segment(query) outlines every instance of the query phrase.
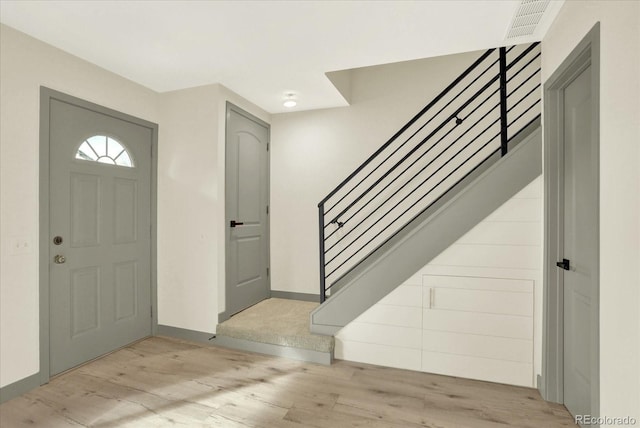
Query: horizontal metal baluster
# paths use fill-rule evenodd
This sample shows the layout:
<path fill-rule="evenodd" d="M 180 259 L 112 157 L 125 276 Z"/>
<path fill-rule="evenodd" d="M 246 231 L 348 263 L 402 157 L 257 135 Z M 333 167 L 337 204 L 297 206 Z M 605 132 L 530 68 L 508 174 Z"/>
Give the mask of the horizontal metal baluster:
<path fill-rule="evenodd" d="M 341 277 L 345 275 L 353 269 L 359 264 L 363 262 L 379 248 L 383 246 L 406 228 L 423 213 L 445 196 L 448 190 L 441 194 L 427 205 L 418 213 L 379 244 L 356 264 L 341 275 Z M 471 169 L 462 177 L 455 182 L 449 189 L 453 189 L 454 188 L 478 168 L 502 149 L 498 147 L 497 149 L 493 151 Z M 511 139 L 515 138 L 531 124 L 540 119 L 540 113 L 519 130 Z M 500 135 L 500 133 L 498 133 L 470 157 L 475 156 L 479 151 L 483 149 Z M 336 272 L 339 267 L 338 267 L 326 277 Z M 327 288 L 330 288 L 335 284 L 333 284 Z M 340 279 L 339 277 L 336 281 Z"/>
<path fill-rule="evenodd" d="M 517 121 L 532 109 L 537 105 L 539 104 L 541 100 L 539 99 L 538 99 L 530 106 L 523 112 L 519 115 L 513 121 L 508 124 L 508 128 L 509 127 L 514 123 Z"/>
<path fill-rule="evenodd" d="M 391 234 L 380 243 L 356 264 L 347 270 L 338 278 L 334 281 L 337 281 L 351 271 L 359 264 L 365 261 L 370 256 L 401 232 L 420 216 L 424 212 L 430 208 L 442 198 L 446 195 L 448 191 L 445 191 L 438 196 L 408 221 Z M 501 148 L 497 148 L 471 169 L 462 177 L 455 182 L 449 189 L 453 189 L 455 187 L 489 159 L 502 149 Z M 496 139 L 501 134 L 497 133 L 484 147 Z M 530 123 L 532 123 L 540 117 L 538 114 L 537 118 L 533 119 Z M 331 288 L 335 283 L 326 288 Z M 331 274 L 335 273 L 334 270 Z"/>
<path fill-rule="evenodd" d="M 341 222 L 345 225 L 365 207 L 370 203 L 400 177 L 409 169 L 413 166 L 434 148 L 457 128 L 456 125 L 437 141 L 426 151 L 415 160 L 394 178 L 393 180 L 380 190 L 360 208 L 346 219 Z M 474 113 L 499 91 L 499 87 L 487 97 L 470 112 L 465 116 L 465 120 L 469 118 Z M 482 118 L 469 127 L 469 128 L 465 133 L 458 137 L 459 138 L 465 135 L 468 131 L 479 123 L 486 115 L 482 117 Z"/>
<path fill-rule="evenodd" d="M 496 49 L 489 49 L 482 55 L 448 86 L 396 133 L 364 162 L 321 201 L 323 204 L 337 192 L 368 164 L 374 159 L 396 139 L 400 135 L 416 122 L 420 118 L 451 90 L 491 54 Z"/>
<path fill-rule="evenodd" d="M 541 115 L 539 114 L 537 115 L 518 130 L 514 135 L 510 137 L 510 140 L 516 139 L 518 135 L 526 129 L 527 129 L 529 125 L 540 119 Z M 539 102 L 541 100 L 538 100 L 538 104 Z"/>
<path fill-rule="evenodd" d="M 539 68 L 533 72 L 527 79 L 522 82 L 507 95 L 507 99 L 508 98 L 514 93 L 519 90 L 519 89 L 530 81 L 535 75 L 541 71 L 541 69 Z"/>
<path fill-rule="evenodd" d="M 511 126 L 526 114 L 530 111 L 541 102 L 541 99 L 538 98 L 537 100 L 524 111 L 519 115 L 512 121 L 508 124 L 507 128 L 511 127 Z"/>
<path fill-rule="evenodd" d="M 494 66 L 498 63 L 498 59 L 492 63 L 479 75 L 463 89 L 424 124 L 419 128 L 402 143 L 390 154 L 351 189 L 344 195 L 329 209 L 325 211 L 325 215 L 328 213 L 348 196 L 359 186 L 371 176 L 381 166 L 401 149 L 414 137 L 428 125 L 443 111 L 447 108 L 461 95 L 471 86 L 477 82 L 482 77 Z M 351 207 L 347 207 L 333 219 L 330 223 L 335 223 L 339 217 L 340 217 Z M 450 121 L 451 117 L 446 120 Z"/>
<path fill-rule="evenodd" d="M 453 142 L 428 163 L 424 167 L 397 189 L 395 193 L 389 196 L 386 200 L 379 204 L 364 218 L 360 220 L 360 225 L 372 215 L 401 190 L 407 186 L 414 178 L 422 172 L 462 138 L 467 135 L 470 131 L 490 114 L 495 112 L 497 105 L 490 109 Z M 447 136 L 455 129 L 455 127 L 437 141 L 426 151 L 415 160 L 397 176 L 394 179 L 394 180 L 381 190 L 362 207 L 348 218 L 344 220 L 343 224 L 345 224 L 361 211 L 363 208 L 403 174 L 411 167 L 426 155 L 430 150 L 434 148 Z M 474 113 L 492 97 L 497 93 L 498 89 L 487 97 L 466 116 L 468 118 Z M 334 243 L 331 247 L 326 250 L 328 252 L 336 246 L 356 229 L 357 225 L 347 232 Z"/>
<path fill-rule="evenodd" d="M 405 200 L 437 173 L 469 146 L 494 125 L 499 122 L 500 118 L 498 118 L 477 135 L 475 138 L 468 143 L 428 177 L 424 180 L 408 194 L 399 201 L 390 209 L 386 212 L 371 225 L 368 227 L 370 228 L 376 225 L 391 212 L 401 203 Z M 359 235 L 348 244 L 332 258 L 326 263 L 327 266 L 338 257 L 359 239 L 368 232 L 368 229 Z"/>
<path fill-rule="evenodd" d="M 513 67 L 515 65 L 530 52 L 537 46 L 541 43 L 540 42 L 537 42 L 533 43 L 524 50 L 521 54 L 508 64 L 507 63 L 506 69 L 507 71 Z"/>
<path fill-rule="evenodd" d="M 507 110 L 507 114 L 508 113 L 514 108 L 527 98 L 527 97 L 540 88 L 541 84 L 539 83 L 533 88 L 519 100 L 512 106 Z"/>
<path fill-rule="evenodd" d="M 396 163 L 371 185 L 353 202 L 332 220 L 334 222 L 349 209 L 383 180 L 400 165 L 413 154 L 427 141 L 438 132 L 450 121 L 458 116 L 462 110 L 470 104 L 489 87 L 499 79 L 499 75 L 496 75 L 470 98 L 457 109 L 431 133 Z"/>
<path fill-rule="evenodd" d="M 510 77 L 508 78 L 507 83 L 508 83 L 513 79 L 519 75 L 523 70 L 527 69 L 528 66 L 536 59 L 541 56 L 541 52 L 538 52 L 537 55 L 532 58 L 520 69 Z"/>
<path fill-rule="evenodd" d="M 463 162 L 453 171 L 435 185 L 417 201 L 413 205 L 406 209 L 376 235 L 368 241 L 351 255 L 351 256 L 332 271 L 328 276 L 334 273 L 354 256 L 365 248 L 374 240 L 398 220 L 419 202 L 427 196 L 461 167 L 498 137 L 501 135 L 498 133 L 486 143 L 477 150 Z M 393 234 L 394 237 L 399 231 Z M 441 194 L 443 195 L 448 191 L 446 191 Z M 379 248 L 382 243 L 376 248 Z M 424 210 L 420 211 L 424 213 Z M 497 120 L 494 124 L 498 122 Z"/>

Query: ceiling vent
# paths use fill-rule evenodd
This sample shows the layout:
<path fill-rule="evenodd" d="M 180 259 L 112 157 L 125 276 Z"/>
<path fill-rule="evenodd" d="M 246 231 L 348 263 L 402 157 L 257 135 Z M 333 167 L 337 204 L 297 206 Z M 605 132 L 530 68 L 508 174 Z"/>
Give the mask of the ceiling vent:
<path fill-rule="evenodd" d="M 506 39 L 511 39 L 533 35 L 550 2 L 549 0 L 522 0 L 515 14 L 508 31 Z"/>

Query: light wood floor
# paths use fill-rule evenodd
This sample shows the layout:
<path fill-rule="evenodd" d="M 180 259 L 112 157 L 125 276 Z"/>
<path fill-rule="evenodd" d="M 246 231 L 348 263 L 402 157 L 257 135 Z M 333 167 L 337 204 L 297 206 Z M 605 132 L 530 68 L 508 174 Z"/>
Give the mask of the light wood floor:
<path fill-rule="evenodd" d="M 260 427 L 293 428 L 390 427 L 477 428 L 507 426 L 545 428 L 573 426 L 572 419 L 564 407 L 543 402 L 536 390 L 340 361 L 329 367 L 272 357 L 228 350 L 162 337 L 155 337 L 140 342 L 57 377 L 48 384 L 0 405 L 0 427 L 5 428 L 24 426 L 63 427 L 89 426 L 94 427 L 163 427 Z"/>

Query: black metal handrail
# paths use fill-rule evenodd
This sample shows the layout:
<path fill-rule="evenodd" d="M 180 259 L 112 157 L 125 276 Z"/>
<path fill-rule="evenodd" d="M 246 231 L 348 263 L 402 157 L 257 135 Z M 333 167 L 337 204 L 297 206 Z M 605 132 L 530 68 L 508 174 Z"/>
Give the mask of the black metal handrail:
<path fill-rule="evenodd" d="M 539 42 L 528 45 L 486 50 L 480 57 L 325 197 L 318 205 L 319 214 L 321 302 L 327 298 L 328 292 L 335 283 L 391 239 L 480 165 L 496 153 L 507 154 L 509 140 L 539 115 L 540 91 Z M 329 222 L 324 220 L 332 212 Z"/>

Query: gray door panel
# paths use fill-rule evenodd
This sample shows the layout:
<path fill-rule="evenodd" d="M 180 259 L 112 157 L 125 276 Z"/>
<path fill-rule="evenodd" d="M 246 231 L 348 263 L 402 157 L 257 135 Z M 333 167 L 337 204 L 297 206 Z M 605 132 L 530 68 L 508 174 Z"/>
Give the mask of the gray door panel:
<path fill-rule="evenodd" d="M 151 331 L 150 237 L 150 193 L 152 131 L 148 128 L 61 101 L 52 99 L 50 107 L 50 346 L 50 373 L 53 375 L 149 335 Z M 134 168 L 75 158 L 81 143 L 94 135 L 106 135 L 122 143 L 133 160 Z M 105 140 L 105 148 L 109 151 L 108 155 L 116 156 L 120 151 L 113 142 L 109 147 Z M 56 254 L 65 257 L 65 263 L 54 263 Z M 55 245 L 52 239 L 59 235 L 63 240 L 60 245 Z M 96 150 L 100 152 L 99 144 L 96 139 Z"/>
<path fill-rule="evenodd" d="M 596 231 L 593 226 L 597 221 L 595 211 L 590 208 L 595 206 L 593 187 L 597 185 L 593 164 L 595 155 L 590 126 L 592 108 L 591 85 L 591 66 L 582 71 L 565 89 L 563 98 L 564 134 L 564 184 L 563 188 L 564 196 L 564 258 L 569 259 L 571 268 L 563 271 L 564 315 L 564 397 L 565 405 L 573 415 L 582 415 L 591 414 L 591 331 L 594 327 L 592 321 L 591 294 L 592 284 L 595 279 L 593 261 L 597 259 L 597 240 Z"/>
<path fill-rule="evenodd" d="M 269 132 L 267 127 L 234 108 L 229 108 L 227 117 L 226 144 L 226 198 L 227 262 L 226 313 L 232 315 L 270 296 L 269 281 L 267 276 L 269 244 L 268 237 L 268 164 L 267 147 Z M 231 228 L 231 221 L 243 223 Z"/>

